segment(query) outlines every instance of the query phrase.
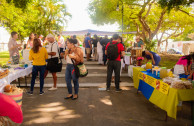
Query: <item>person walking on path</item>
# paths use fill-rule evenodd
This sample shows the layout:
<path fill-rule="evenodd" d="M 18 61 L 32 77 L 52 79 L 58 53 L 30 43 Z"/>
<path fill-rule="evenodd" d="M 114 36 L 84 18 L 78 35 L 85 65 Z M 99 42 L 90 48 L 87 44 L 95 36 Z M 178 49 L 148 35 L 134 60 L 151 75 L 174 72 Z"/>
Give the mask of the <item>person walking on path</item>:
<path fill-rule="evenodd" d="M 89 33 L 87 33 L 87 36 L 84 41 L 85 46 L 86 50 L 87 57 L 87 61 L 91 60 L 90 59 L 92 47 L 91 40 L 91 34 Z"/>
<path fill-rule="evenodd" d="M 44 75 L 46 67 L 46 59 L 48 59 L 48 54 L 46 48 L 42 47 L 41 44 L 40 39 L 34 39 L 33 46 L 33 47 L 30 51 L 29 56 L 29 60 L 32 60 L 33 62 L 32 74 L 31 85 L 30 92 L 29 90 L 28 94 L 33 95 L 33 91 L 36 77 L 37 77 L 39 71 L 40 85 L 40 95 L 44 94 L 43 88 L 44 84 Z"/>
<path fill-rule="evenodd" d="M 76 42 L 75 40 L 71 39 L 70 38 L 67 42 L 68 51 L 67 49 L 65 52 L 65 54 L 61 54 L 61 57 L 64 57 L 67 63 L 65 75 L 66 85 L 67 83 L 68 93 L 69 93 L 65 99 L 71 99 L 76 100 L 78 98 L 79 86 L 79 77 L 76 76 L 74 65 L 76 64 L 83 63 L 84 59 L 83 61 L 83 52 L 81 48 L 75 46 Z M 73 80 L 74 86 L 74 94 L 73 96 L 72 87 L 71 80 Z"/>
<path fill-rule="evenodd" d="M 98 37 L 95 33 L 94 38 L 92 44 L 93 44 L 94 50 L 94 60 L 97 61 L 98 59 L 97 46 L 98 41 Z"/>
<path fill-rule="evenodd" d="M 107 35 L 105 35 L 104 40 L 103 38 L 100 42 L 102 46 L 103 52 L 103 57 L 104 65 L 106 65 L 107 59 L 107 57 L 105 53 L 105 49 L 109 41 L 110 43 L 110 40 L 109 40 Z"/>
<path fill-rule="evenodd" d="M 120 92 L 121 91 L 120 86 L 120 77 L 121 61 L 121 56 L 124 56 L 125 54 L 123 45 L 121 44 L 119 40 L 119 36 L 118 34 L 114 34 L 113 37 L 113 41 L 107 44 L 107 45 L 105 49 L 105 54 L 107 55 L 108 61 L 107 66 L 108 64 L 107 69 L 107 89 L 105 90 L 110 91 L 111 80 L 113 71 L 114 71 L 115 75 L 115 82 L 116 92 Z"/>
<path fill-rule="evenodd" d="M 19 57 L 17 58 L 20 58 L 19 51 L 20 50 L 22 49 L 21 45 L 22 47 L 22 44 L 17 44 L 17 41 L 16 40 L 18 39 L 18 35 L 17 32 L 12 32 L 11 35 L 11 37 L 8 43 L 8 47 L 10 58 L 13 58 L 11 57 L 15 55 Z"/>
<path fill-rule="evenodd" d="M 58 64 L 59 60 L 59 50 L 57 42 L 55 42 L 55 39 L 53 35 L 52 34 L 48 34 L 50 35 L 47 35 L 47 39 L 49 43 L 49 45 L 47 49 L 49 57 L 48 55 L 48 63 L 46 69 L 44 78 L 45 76 L 45 79 L 48 73 L 48 70 L 51 74 L 52 72 L 53 79 L 53 83 L 54 83 L 53 87 L 52 87 L 49 89 L 47 89 L 51 91 L 53 90 L 57 90 L 57 78 L 56 71 L 57 73 L 57 68 L 53 68 L 57 66 L 56 65 L 50 66 L 48 66 L 49 62 L 55 62 L 55 64 Z"/>

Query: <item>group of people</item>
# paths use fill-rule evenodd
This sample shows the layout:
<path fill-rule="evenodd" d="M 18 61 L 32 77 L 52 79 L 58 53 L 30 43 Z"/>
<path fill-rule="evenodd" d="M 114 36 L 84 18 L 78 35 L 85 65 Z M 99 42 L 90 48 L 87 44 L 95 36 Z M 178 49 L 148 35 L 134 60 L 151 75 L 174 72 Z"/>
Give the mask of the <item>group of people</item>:
<path fill-rule="evenodd" d="M 58 35 L 58 43 L 55 39 L 55 36 L 51 34 L 47 35 L 44 41 L 42 41 L 42 34 L 38 38 L 31 32 L 29 39 L 25 48 L 28 49 L 30 48 L 29 58 L 33 63 L 31 85 L 30 92 L 29 90 L 28 94 L 32 95 L 33 93 L 35 81 L 37 76 L 39 76 L 40 84 L 40 95 L 44 94 L 43 88 L 44 86 L 44 80 L 49 72 L 52 73 L 53 79 L 53 86 L 48 90 L 57 90 L 57 70 L 56 65 L 53 66 L 47 65 L 53 62 L 56 64 L 63 61 L 61 59 L 65 59 L 67 65 L 66 67 L 65 78 L 68 90 L 68 94 L 64 99 L 72 99 L 74 100 L 78 98 L 79 88 L 79 77 L 75 73 L 75 65 L 84 62 L 84 55 L 82 50 L 79 46 L 79 43 L 75 35 L 70 38 L 69 37 L 65 43 L 63 36 Z M 90 33 L 88 33 L 84 39 L 84 44 L 87 61 L 91 61 L 90 60 L 93 48 L 93 55 L 96 62 L 98 59 L 99 64 L 107 65 L 107 79 L 106 86 L 107 84 L 106 90 L 110 91 L 111 80 L 112 80 L 114 76 L 116 92 L 121 92 L 120 85 L 120 78 L 122 67 L 121 68 L 122 60 L 123 56 L 124 58 L 125 52 L 125 47 L 122 38 L 118 34 L 114 34 L 110 40 L 107 35 L 103 38 L 99 38 L 96 34 L 92 39 Z M 187 78 L 191 78 L 194 72 L 194 64 L 193 60 L 194 58 L 194 54 L 190 54 L 190 55 L 182 57 L 178 62 L 174 69 L 174 74 L 184 74 L 184 72 L 187 76 L 190 72 L 190 76 Z M 19 43 L 18 45 L 16 41 L 18 37 L 17 32 L 11 32 L 11 38 L 8 44 L 10 56 L 11 57 L 15 55 L 19 55 L 19 50 L 23 49 Z M 148 60 L 152 60 L 153 66 L 158 66 L 161 59 L 159 55 L 154 52 L 150 51 L 143 51 L 142 56 Z M 139 47 L 143 49 L 144 48 L 144 44 L 140 37 L 136 37 L 136 42 L 133 47 Z M 71 81 L 73 80 L 74 86 L 74 94 L 73 94 Z M 45 47 L 45 40 L 48 43 Z"/>
<path fill-rule="evenodd" d="M 74 39 L 68 39 L 66 43 L 66 49 L 61 49 L 62 46 L 59 46 L 58 42 L 56 42 L 55 37 L 54 35 L 50 34 L 46 36 L 46 40 L 48 43 L 48 45 L 44 47 L 44 43 L 42 43 L 40 38 L 36 38 L 35 39 L 34 34 L 31 34 L 27 43 L 27 44 L 26 48 L 29 49 L 30 48 L 29 56 L 29 60 L 32 60 L 32 66 L 33 64 L 32 72 L 31 85 L 30 90 L 27 94 L 33 95 L 33 93 L 36 77 L 39 76 L 40 84 L 40 95 L 44 94 L 43 88 L 44 86 L 44 80 L 49 72 L 52 73 L 53 79 L 53 87 L 48 90 L 57 90 L 57 74 L 56 76 L 57 70 L 56 65 L 50 66 L 47 65 L 51 62 L 54 62 L 54 64 L 57 64 L 62 61 L 60 59 L 64 57 L 67 63 L 65 77 L 66 82 L 69 94 L 64 98 L 67 99 L 71 98 L 74 100 L 78 98 L 79 84 L 79 80 L 78 82 L 79 77 L 76 76 L 74 69 L 74 63 L 77 64 L 81 62 L 83 63 L 83 53 L 82 49 L 76 46 L 78 40 Z M 19 56 L 19 50 L 23 49 L 21 44 L 17 44 L 18 35 L 16 31 L 11 33 L 11 38 L 8 44 L 9 51 L 10 55 L 10 59 L 13 55 L 15 55 Z M 72 87 L 71 80 L 73 80 L 74 86 L 75 91 L 73 96 L 72 89 Z M 57 36 L 60 37 L 60 35 Z"/>
<path fill-rule="evenodd" d="M 65 43 L 63 36 L 58 35 L 58 42 L 56 42 L 55 37 L 51 34 L 47 35 L 42 41 L 43 36 L 41 34 L 39 37 L 33 33 L 31 33 L 28 40 L 25 48 L 30 50 L 29 56 L 29 60 L 33 61 L 32 77 L 31 82 L 31 87 L 28 93 L 32 95 L 36 78 L 38 75 L 40 82 L 40 95 L 44 94 L 43 88 L 44 84 L 44 80 L 49 72 L 51 72 L 53 77 L 53 86 L 48 90 L 57 90 L 57 72 L 55 68 L 50 69 L 47 62 L 52 61 L 56 64 L 60 62 L 62 57 L 66 60 L 67 66 L 65 74 L 65 78 L 69 94 L 67 95 L 66 99 L 72 98 L 74 99 L 78 98 L 79 83 L 78 79 L 80 78 L 75 75 L 75 73 L 73 61 L 74 60 L 76 64 L 83 62 L 83 53 L 82 49 L 78 47 L 79 43 L 75 35 L 70 38 L 69 37 Z M 84 42 L 85 52 L 87 56 L 87 60 L 89 61 L 92 53 L 92 48 L 93 50 L 94 61 L 98 60 L 99 64 L 106 65 L 107 63 L 107 91 L 111 90 L 110 89 L 111 79 L 116 81 L 115 82 L 116 91 L 120 92 L 120 77 L 122 68 L 121 65 L 123 61 L 123 57 L 125 53 L 125 47 L 122 38 L 118 34 L 114 34 L 110 40 L 107 35 L 103 38 L 99 38 L 96 34 L 92 39 L 90 33 L 87 33 L 86 37 L 84 38 Z M 20 44 L 16 42 L 18 36 L 16 32 L 12 32 L 10 41 L 8 45 L 10 54 L 10 58 L 14 51 L 19 57 L 19 50 L 22 49 Z M 137 43 L 133 46 L 138 46 L 142 47 L 144 42 L 137 37 L 136 39 Z M 145 52 L 145 56 L 149 58 L 155 58 L 154 53 Z M 72 87 L 71 80 L 73 80 L 75 92 L 74 96 L 72 92 Z M 116 48 L 113 48 L 113 44 L 117 46 Z M 157 65 L 159 63 L 155 61 Z M 109 47 L 114 49 L 109 49 Z"/>

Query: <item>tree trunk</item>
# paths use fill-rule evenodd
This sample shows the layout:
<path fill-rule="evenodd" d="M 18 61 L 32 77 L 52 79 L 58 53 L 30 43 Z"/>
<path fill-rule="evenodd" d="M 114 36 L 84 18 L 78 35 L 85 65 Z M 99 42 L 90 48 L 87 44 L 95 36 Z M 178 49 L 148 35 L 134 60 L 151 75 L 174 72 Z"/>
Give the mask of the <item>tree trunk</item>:
<path fill-rule="evenodd" d="M 165 53 L 167 53 L 168 42 L 168 38 L 166 41 Z"/>
<path fill-rule="evenodd" d="M 157 52 L 160 52 L 161 51 L 160 47 L 161 41 L 158 41 L 157 50 Z"/>

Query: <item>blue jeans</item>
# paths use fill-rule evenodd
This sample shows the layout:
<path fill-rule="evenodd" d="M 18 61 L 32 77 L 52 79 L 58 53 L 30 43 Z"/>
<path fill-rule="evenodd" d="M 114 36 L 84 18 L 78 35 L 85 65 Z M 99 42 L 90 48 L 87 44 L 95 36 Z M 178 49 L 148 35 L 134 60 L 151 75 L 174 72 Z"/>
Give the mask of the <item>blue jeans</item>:
<path fill-rule="evenodd" d="M 68 93 L 71 94 L 72 94 L 72 87 L 71 80 L 73 80 L 74 86 L 75 95 L 76 94 L 78 94 L 79 88 L 79 81 L 78 83 L 79 79 L 77 76 L 76 76 L 73 64 L 67 64 L 66 68 L 65 77 L 66 82 L 68 90 Z"/>
<path fill-rule="evenodd" d="M 38 74 L 39 71 L 40 73 L 39 72 L 40 81 L 40 92 L 44 91 L 43 90 L 44 82 L 44 74 L 46 69 L 46 65 L 42 66 L 37 66 L 33 65 L 32 72 L 31 87 L 31 91 L 33 92 L 35 81 L 36 78 Z"/>

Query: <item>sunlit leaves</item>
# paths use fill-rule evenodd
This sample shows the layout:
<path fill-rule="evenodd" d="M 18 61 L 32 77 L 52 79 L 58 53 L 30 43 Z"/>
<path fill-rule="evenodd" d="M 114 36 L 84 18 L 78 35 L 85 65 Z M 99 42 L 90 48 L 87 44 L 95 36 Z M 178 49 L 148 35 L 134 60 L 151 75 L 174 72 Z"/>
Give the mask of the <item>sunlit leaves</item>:
<path fill-rule="evenodd" d="M 20 5 L 24 7 L 18 7 L 20 6 L 16 5 L 14 0 L 11 0 L 7 2 L 7 0 L 0 0 L 0 25 L 4 26 L 5 27 L 11 32 L 11 31 L 15 31 L 19 33 L 22 38 L 26 37 L 27 36 L 32 32 L 39 34 L 43 34 L 45 36 L 53 30 L 62 31 L 67 22 L 67 16 L 72 16 L 66 11 L 66 7 L 62 0 L 27 0 L 29 4 L 24 3 L 22 3 L 26 5 L 25 8 L 22 4 Z M 17 1 L 21 3 L 22 0 Z"/>

